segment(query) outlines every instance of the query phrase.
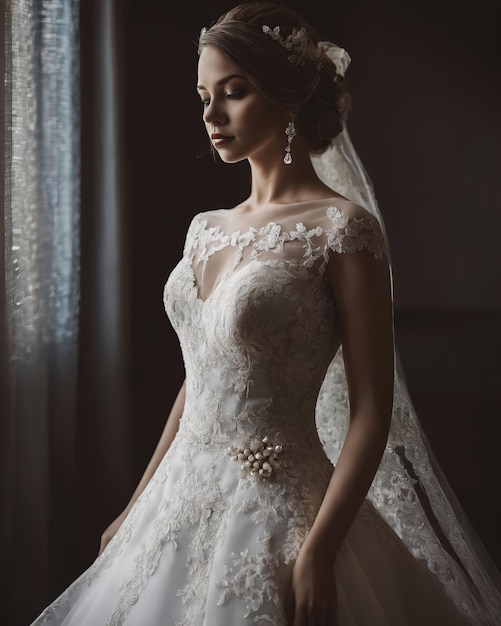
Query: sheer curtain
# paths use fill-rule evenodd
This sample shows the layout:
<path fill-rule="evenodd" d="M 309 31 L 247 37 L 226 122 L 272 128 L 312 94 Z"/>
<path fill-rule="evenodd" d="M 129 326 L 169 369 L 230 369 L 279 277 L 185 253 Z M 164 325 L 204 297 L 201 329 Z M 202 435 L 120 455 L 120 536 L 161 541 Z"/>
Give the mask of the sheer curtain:
<path fill-rule="evenodd" d="M 5 68 L 3 238 L 4 245 L 2 355 L 4 369 L 2 403 L 2 503 L 6 508 L 2 518 L 2 566 L 8 568 L 5 591 L 14 604 L 23 604 L 22 593 L 28 588 L 43 593 L 47 577 L 51 506 L 58 498 L 58 494 L 49 493 L 49 479 L 55 463 L 64 470 L 64 489 L 71 489 L 73 478 L 72 456 L 74 432 L 78 323 L 79 275 L 79 161 L 78 1 L 74 0 L 14 0 L 5 2 Z"/>
<path fill-rule="evenodd" d="M 117 155 L 116 64 L 113 31 L 114 1 L 87 0 L 85 8 L 87 63 L 81 68 L 81 7 L 78 0 L 1 0 L 2 69 L 0 120 L 1 161 L 0 282 L 0 480 L 0 552 L 2 615 L 11 626 L 28 622 L 77 571 L 75 537 L 85 521 L 77 522 L 89 506 L 89 494 L 80 493 L 81 476 L 87 472 L 104 472 L 103 490 L 115 487 L 110 499 L 117 498 L 117 485 L 128 478 L 126 399 L 124 389 L 125 351 L 119 203 L 119 163 Z M 87 138 L 82 142 L 81 69 L 87 73 Z M 88 450 L 87 442 L 99 439 L 97 450 Z M 83 190 L 81 173 L 89 184 Z"/>

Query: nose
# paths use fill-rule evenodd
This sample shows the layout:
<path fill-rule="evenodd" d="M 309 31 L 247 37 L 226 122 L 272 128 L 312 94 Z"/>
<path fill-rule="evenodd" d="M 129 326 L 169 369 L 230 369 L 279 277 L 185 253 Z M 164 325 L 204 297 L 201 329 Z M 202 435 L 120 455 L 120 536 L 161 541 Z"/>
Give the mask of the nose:
<path fill-rule="evenodd" d="M 225 124 L 227 121 L 227 116 L 220 105 L 214 100 L 211 100 L 204 110 L 203 117 L 205 124 L 217 126 Z"/>

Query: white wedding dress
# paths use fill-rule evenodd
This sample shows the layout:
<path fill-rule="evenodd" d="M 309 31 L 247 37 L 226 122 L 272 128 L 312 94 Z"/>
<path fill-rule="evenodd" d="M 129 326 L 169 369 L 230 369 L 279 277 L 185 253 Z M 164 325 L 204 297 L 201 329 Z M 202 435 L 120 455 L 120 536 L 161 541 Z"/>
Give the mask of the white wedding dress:
<path fill-rule="evenodd" d="M 334 298 L 322 279 L 327 265 L 335 254 L 371 254 L 385 263 L 388 255 L 384 226 L 371 183 L 344 128 L 322 155 L 311 156 L 318 175 L 329 187 L 361 206 L 349 204 L 339 199 L 278 205 L 260 214 L 260 223 L 246 223 L 236 211 L 213 211 L 196 215 L 188 232 L 183 258 L 167 280 L 164 305 L 181 342 L 186 371 L 186 401 L 177 436 L 149 484 L 100 558 L 34 621 L 32 626 L 287 626 L 284 610 L 293 564 L 316 515 L 343 442 L 349 419 L 349 403 Z M 375 479 L 333 565 L 340 626 L 500 626 L 501 599 L 499 575 L 458 505 L 427 445 L 401 373 L 397 353 L 393 415 L 388 442 Z M 342 76 L 350 61 L 348 53 L 330 42 L 321 43 Z"/>
<path fill-rule="evenodd" d="M 315 517 L 334 466 L 325 451 L 337 454 L 342 427 L 335 423 L 344 407 L 325 407 L 332 395 L 320 390 L 329 367 L 340 347 L 336 304 L 322 277 L 326 266 L 335 254 L 370 254 L 385 263 L 386 243 L 377 219 L 362 208 L 334 199 L 271 207 L 258 223 L 245 223 L 240 213 L 222 210 L 196 215 L 188 232 L 183 258 L 169 277 L 165 290 L 165 307 L 181 343 L 186 372 L 186 402 L 178 434 L 148 486 L 103 554 L 35 621 L 34 625 L 97 626 L 286 626 L 284 608 L 293 564 Z M 340 626 L 446 626 L 499 623 L 495 599 L 489 604 L 454 557 L 447 561 L 435 536 L 429 533 L 415 503 L 412 480 L 405 481 L 395 472 L 393 488 L 416 514 L 413 531 L 397 514 L 393 530 L 367 498 L 360 510 L 333 565 L 338 597 Z M 401 504 L 383 499 L 389 514 L 403 510 Z M 410 535 L 424 544 L 419 552 L 408 547 Z M 334 421 L 314 423 L 327 409 Z"/>

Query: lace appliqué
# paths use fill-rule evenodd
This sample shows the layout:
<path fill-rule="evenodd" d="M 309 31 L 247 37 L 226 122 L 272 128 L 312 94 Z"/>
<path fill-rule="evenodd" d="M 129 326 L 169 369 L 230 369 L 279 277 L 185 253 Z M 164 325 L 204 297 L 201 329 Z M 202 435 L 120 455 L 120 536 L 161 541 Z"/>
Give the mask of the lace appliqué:
<path fill-rule="evenodd" d="M 332 224 L 326 228 L 319 225 L 309 227 L 301 222 L 297 222 L 295 230 L 285 231 L 281 225 L 273 221 L 260 228 L 250 227 L 244 232 L 238 231 L 228 235 L 216 226 L 209 226 L 202 213 L 195 217 L 189 230 L 184 254 L 190 257 L 196 252 L 196 263 L 206 263 L 211 256 L 229 246 L 235 247 L 239 251 L 234 265 L 241 260 L 243 249 L 252 246 L 251 259 L 257 259 L 265 252 L 271 252 L 278 256 L 283 253 L 286 242 L 298 241 L 303 244 L 303 257 L 297 260 L 306 268 L 311 268 L 321 256 L 327 262 L 329 250 L 338 253 L 354 253 L 365 249 L 369 251 L 379 260 L 387 256 L 386 244 L 377 219 L 368 213 L 360 217 L 353 217 L 332 206 L 327 209 L 326 215 Z"/>
<path fill-rule="evenodd" d="M 327 215 L 332 221 L 332 228 L 328 229 L 326 233 L 329 249 L 339 253 L 352 253 L 366 249 L 372 253 L 376 259 L 382 259 L 386 256 L 387 252 L 386 244 L 377 219 L 371 215 L 368 215 L 360 218 L 350 217 L 335 207 L 330 207 L 327 211 Z"/>
<path fill-rule="evenodd" d="M 248 549 L 237 554 L 233 553 L 229 555 L 231 564 L 225 567 L 226 579 L 218 583 L 219 588 L 223 589 L 217 605 L 222 605 L 234 596 L 240 598 L 246 607 L 245 618 L 249 617 L 251 613 L 259 610 L 267 600 L 273 602 L 277 608 L 281 606 L 278 584 L 274 573 L 277 569 L 279 562 L 277 555 L 268 551 L 257 554 L 250 554 Z"/>

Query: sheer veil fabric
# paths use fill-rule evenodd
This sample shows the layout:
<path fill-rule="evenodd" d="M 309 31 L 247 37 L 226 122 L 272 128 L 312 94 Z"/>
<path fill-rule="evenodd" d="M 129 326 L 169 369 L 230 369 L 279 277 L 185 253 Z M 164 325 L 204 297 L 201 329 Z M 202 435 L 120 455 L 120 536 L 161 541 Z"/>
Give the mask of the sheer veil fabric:
<path fill-rule="evenodd" d="M 443 584 L 448 594 L 472 624 L 501 624 L 501 576 L 467 519 L 433 456 L 410 399 L 397 353 L 396 358 L 393 416 L 388 442 L 379 468 L 368 495 L 373 505 L 396 532 L 413 555 L 424 564 Z M 384 233 L 385 229 L 372 184 L 356 152 L 345 125 L 343 132 L 336 137 L 324 154 L 312 156 L 312 162 L 319 177 L 330 187 L 362 206 L 377 218 Z M 348 427 L 349 403 L 341 347 L 329 368 L 317 402 L 316 417 L 320 437 L 331 462 L 336 463 Z M 345 50 L 329 42 L 321 42 L 327 54 L 336 65 L 338 72 L 344 74 L 351 59 Z"/>

